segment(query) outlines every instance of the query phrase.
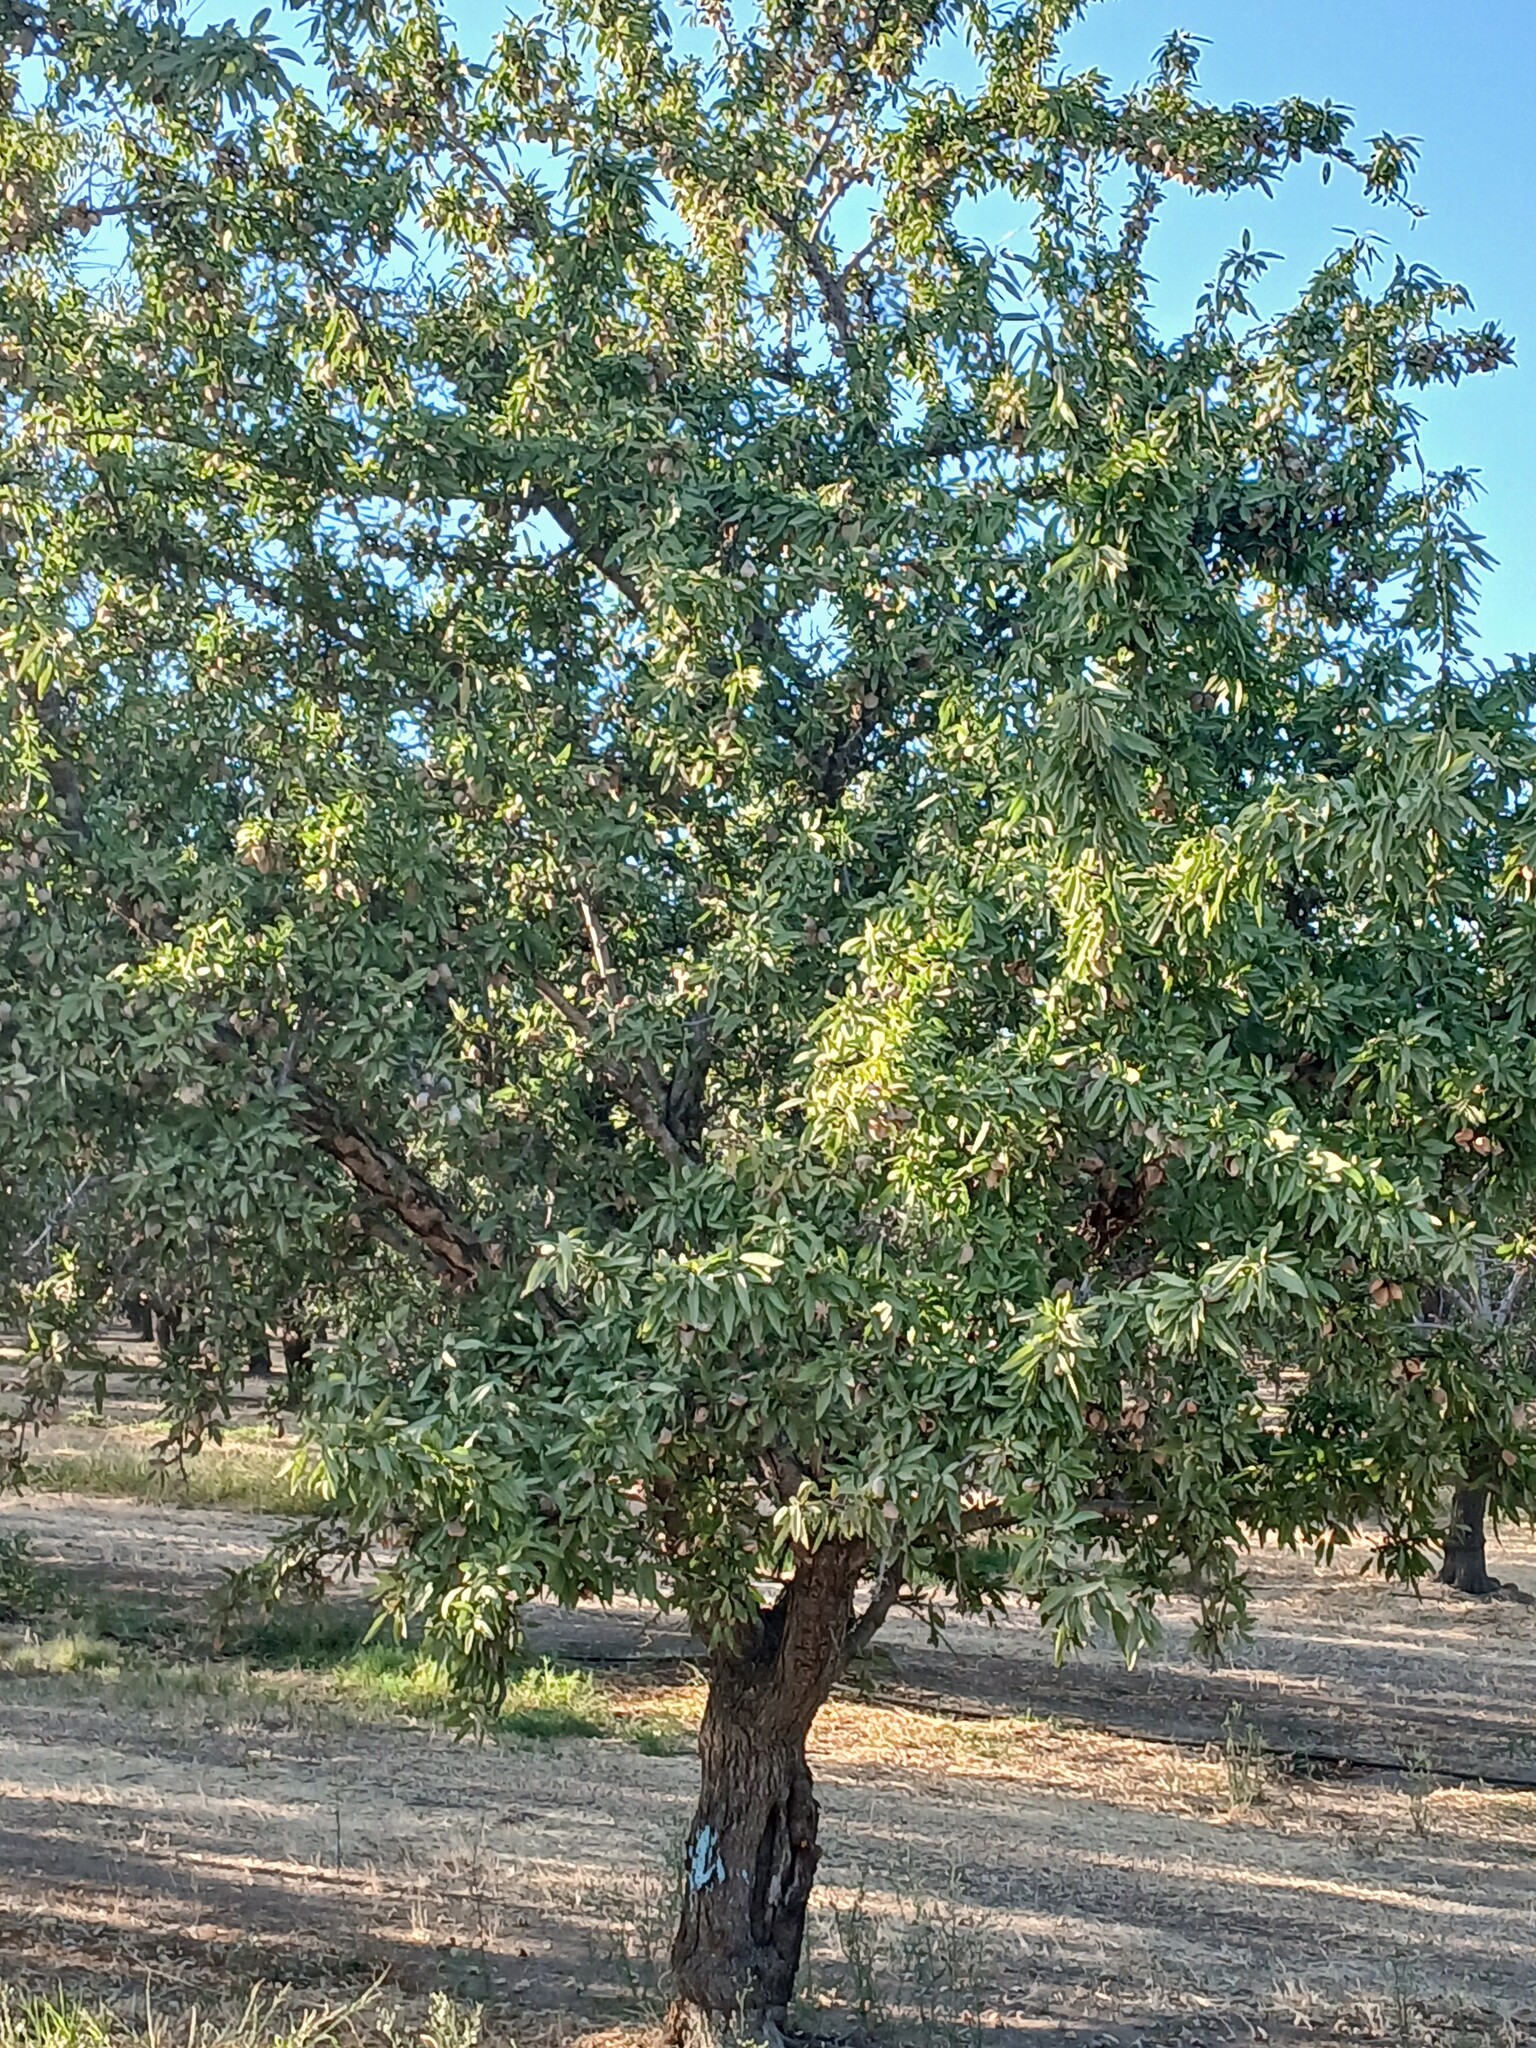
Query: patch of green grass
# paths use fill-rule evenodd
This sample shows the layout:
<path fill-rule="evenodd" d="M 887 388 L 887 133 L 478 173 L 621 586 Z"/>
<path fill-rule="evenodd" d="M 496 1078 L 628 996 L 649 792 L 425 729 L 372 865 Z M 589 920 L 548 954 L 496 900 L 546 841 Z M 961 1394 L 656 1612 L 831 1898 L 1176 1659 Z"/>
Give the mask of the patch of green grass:
<path fill-rule="evenodd" d="M 544 1740 L 602 1736 L 615 1732 L 614 1716 L 605 1696 L 587 1672 L 558 1668 L 546 1658 L 514 1677 L 495 1723 L 500 1731 L 523 1738 Z M 453 1719 L 455 1708 L 447 1666 L 423 1649 L 406 1644 L 372 1643 L 336 1667 L 333 1675 L 340 1697 L 351 1704 L 432 1719 Z"/>
<path fill-rule="evenodd" d="M 123 1651 L 119 1645 L 86 1631 L 70 1630 L 35 1641 L 22 1641 L 0 1656 L 2 1667 L 18 1676 L 96 1674 L 105 1677 L 119 1676 L 123 1668 Z"/>
<path fill-rule="evenodd" d="M 450 1705 L 450 1691 L 446 1670 L 435 1658 L 412 1645 L 378 1641 L 363 1645 L 333 1666 L 330 1674 L 341 1699 L 363 1711 L 404 1713 L 420 1719 L 444 1716 Z"/>
<path fill-rule="evenodd" d="M 114 2035 L 108 2014 L 88 2008 L 58 1992 L 53 1997 L 23 1997 L 12 1992 L 9 1987 L 0 1987 L 0 2048 L 107 2048 Z"/>
<path fill-rule="evenodd" d="M 111 1687 L 120 1700 L 145 1708 L 218 1701 L 241 1713 L 338 1713 L 357 1719 L 399 1716 L 457 1724 L 463 1720 L 445 1664 L 418 1643 L 368 1640 L 371 1615 L 358 1601 L 318 1601 L 226 1615 L 141 1600 L 103 1600 L 87 1582 L 37 1567 L 26 1538 L 0 1536 L 0 1620 L 23 1624 L 27 1634 L 0 1646 L 0 1673 L 14 1678 L 55 1678 Z M 664 1713 L 618 1716 L 608 1695 L 591 1674 L 542 1659 L 516 1672 L 493 1726 L 498 1734 L 532 1741 L 620 1736 L 650 1755 L 676 1755 L 693 1747 L 692 1731 L 681 1718 Z"/>
<path fill-rule="evenodd" d="M 261 1669 L 329 1670 L 353 1656 L 366 1640 L 372 1611 L 356 1598 L 287 1603 L 264 1611 L 224 1609 L 219 1601 L 175 1601 L 115 1592 L 109 1599 L 100 1593 L 95 1573 L 42 1566 L 36 1561 L 29 1537 L 0 1532 L 0 1626 L 21 1624 L 33 1638 L 37 1632 L 98 1638 L 112 1644 L 119 1662 L 145 1656 L 163 1665 L 240 1658 Z"/>
<path fill-rule="evenodd" d="M 360 1641 L 363 1622 L 354 1610 L 329 1641 L 323 1628 L 287 1646 L 300 1654 L 281 1656 L 279 1642 L 245 1646 L 243 1655 L 177 1654 L 169 1645 L 78 1626 L 0 1646 L 0 1673 L 19 1678 L 57 1678 L 109 1689 L 121 1703 L 140 1709 L 223 1706 L 235 1719 L 340 1715 L 353 1721 L 403 1718 L 457 1725 L 461 1720 L 445 1664 L 418 1645 Z M 502 1737 L 546 1741 L 622 1735 L 650 1754 L 674 1754 L 686 1746 L 662 1716 L 643 1723 L 620 1721 L 602 1688 L 589 1674 L 541 1660 L 515 1674 L 493 1728 Z"/>
<path fill-rule="evenodd" d="M 625 1725 L 622 1732 L 642 1754 L 667 1757 L 681 1756 L 693 1753 L 697 1746 L 696 1730 L 683 1716 L 656 1712 L 642 1720 L 632 1720 Z"/>
<path fill-rule="evenodd" d="M 606 1735 L 615 1732 L 614 1719 L 605 1695 L 587 1672 L 560 1669 L 545 1659 L 517 1678 L 501 1708 L 500 1725 L 516 1735 L 540 1739 Z"/>
<path fill-rule="evenodd" d="M 150 1449 L 120 1442 L 48 1451 L 29 1459 L 26 1476 L 28 1485 L 43 1492 L 77 1492 L 102 1497 L 166 1502 L 193 1507 L 222 1507 L 282 1515 L 304 1514 L 318 1505 L 319 1495 L 310 1476 L 294 1469 L 293 1453 L 242 1431 L 221 1445 L 209 1445 L 179 1468 L 158 1463 Z"/>

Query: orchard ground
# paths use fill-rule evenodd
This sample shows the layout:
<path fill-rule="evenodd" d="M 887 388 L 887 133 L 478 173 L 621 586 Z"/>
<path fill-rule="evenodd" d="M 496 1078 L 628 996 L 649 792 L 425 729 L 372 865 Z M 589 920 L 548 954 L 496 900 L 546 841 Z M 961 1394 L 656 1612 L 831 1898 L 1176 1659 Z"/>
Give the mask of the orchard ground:
<path fill-rule="evenodd" d="M 646 2039 L 672 1917 L 672 1859 L 695 1795 L 692 1737 L 703 1689 L 685 1634 L 634 1607 L 532 1617 L 529 1668 L 493 1741 L 456 1739 L 431 1667 L 409 1650 L 361 1646 L 368 1615 L 359 1588 L 338 1588 L 319 1612 L 216 1621 L 222 1575 L 258 1558 L 297 1498 L 255 1380 L 229 1445 L 203 1456 L 186 1485 L 153 1474 L 154 1415 L 125 1372 L 94 1419 L 84 1392 L 39 1446 L 39 1488 L 0 1506 L 0 1591 L 13 1618 L 0 1631 L 0 1977 L 20 1993 L 58 1990 L 142 2032 L 146 1989 L 161 2028 L 236 2010 L 257 1989 L 324 2011 L 338 2039 L 442 2027 L 444 1994 L 492 2040 Z M 823 1714 L 812 1742 L 826 1848 L 799 2024 L 825 2036 L 1015 2048 L 1368 2040 L 1437 2048 L 1536 2041 L 1536 1550 L 1525 1537 L 1498 1545 L 1493 1568 L 1511 1590 L 1493 1601 L 1383 1587 L 1349 1554 L 1328 1565 L 1267 1552 L 1254 1562 L 1256 1638 L 1213 1672 L 1183 1654 L 1188 1613 L 1172 1611 L 1166 1650 L 1129 1674 L 1103 1649 L 1058 1672 L 1030 1615 L 950 1626 L 937 1646 L 908 1619 Z"/>

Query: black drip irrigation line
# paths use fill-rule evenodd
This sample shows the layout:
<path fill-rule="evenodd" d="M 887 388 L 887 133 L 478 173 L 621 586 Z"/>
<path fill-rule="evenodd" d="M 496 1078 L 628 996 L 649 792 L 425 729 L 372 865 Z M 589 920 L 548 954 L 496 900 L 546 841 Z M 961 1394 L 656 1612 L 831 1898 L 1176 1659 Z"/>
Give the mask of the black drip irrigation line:
<path fill-rule="evenodd" d="M 885 1706 L 940 1715 L 947 1719 L 978 1723 L 1001 1723 L 1020 1718 L 1016 1712 L 955 1703 L 943 1695 L 926 1693 L 914 1688 L 867 1688 L 844 1683 L 835 1688 L 837 1696 L 878 1707 Z M 1341 1774 L 1352 1771 L 1400 1777 L 1422 1772 L 1424 1767 L 1401 1758 L 1314 1747 L 1271 1747 L 1266 1744 L 1266 1756 L 1283 1767 L 1314 1767 Z M 1198 1753 L 1220 1744 L 1221 1736 L 1186 1736 L 1113 1728 L 1074 1716 L 1055 1714 L 1044 1717 L 1057 1725 L 1132 1740 L 1163 1748 Z M 703 1660 L 674 1653 L 553 1652 L 549 1653 L 564 1663 L 600 1668 L 635 1666 L 657 1669 L 691 1667 L 703 1675 Z M 1536 1769 L 1521 1775 L 1434 1765 L 1426 1773 L 1439 1783 L 1536 1792 Z"/>

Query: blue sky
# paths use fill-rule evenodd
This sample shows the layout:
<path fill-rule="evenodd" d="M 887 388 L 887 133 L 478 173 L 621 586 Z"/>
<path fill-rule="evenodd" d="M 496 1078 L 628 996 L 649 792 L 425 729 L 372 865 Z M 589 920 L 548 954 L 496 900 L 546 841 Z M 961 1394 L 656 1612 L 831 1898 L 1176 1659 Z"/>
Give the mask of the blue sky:
<path fill-rule="evenodd" d="M 1428 217 L 1415 223 L 1400 212 L 1371 207 L 1338 178 L 1324 188 L 1313 170 L 1298 171 L 1272 202 L 1257 198 L 1217 205 L 1180 194 L 1152 254 L 1162 302 L 1171 314 L 1191 302 L 1217 254 L 1249 225 L 1258 244 L 1286 258 L 1270 275 L 1274 295 L 1291 292 L 1344 230 L 1374 229 L 1397 251 L 1470 288 L 1478 320 L 1491 319 L 1516 340 L 1516 367 L 1424 396 L 1427 456 L 1435 466 L 1461 465 L 1478 473 L 1485 492 L 1472 517 L 1499 561 L 1484 582 L 1480 612 L 1487 654 L 1536 651 L 1536 121 L 1536 11 L 1527 0 L 1097 0 L 1070 39 L 1068 56 L 1127 80 L 1144 72 L 1150 52 L 1174 26 L 1206 39 L 1200 83 L 1213 96 L 1266 103 L 1294 92 L 1350 109 L 1360 140 L 1384 131 L 1418 138 L 1422 150 L 1413 195 Z"/>
<path fill-rule="evenodd" d="M 1122 84 L 1146 75 L 1154 48 L 1176 27 L 1204 39 L 1201 87 L 1220 99 L 1267 103 L 1292 94 L 1333 101 L 1351 111 L 1360 143 L 1382 131 L 1416 138 L 1422 150 L 1413 195 L 1428 217 L 1373 206 L 1344 178 L 1323 186 L 1315 166 L 1301 165 L 1272 200 L 1258 195 L 1222 202 L 1174 191 L 1151 252 L 1160 309 L 1170 327 L 1180 327 L 1223 252 L 1249 228 L 1257 246 L 1279 254 L 1260 304 L 1279 306 L 1346 233 L 1373 231 L 1394 251 L 1470 288 L 1476 322 L 1490 318 L 1517 341 L 1517 367 L 1422 395 L 1430 466 L 1461 466 L 1477 473 L 1484 492 L 1472 516 L 1498 561 L 1484 582 L 1480 612 L 1484 653 L 1536 652 L 1536 131 L 1536 9 L 1529 0 L 1097 0 L 1069 36 L 1066 55 L 1073 67 L 1098 66 Z M 479 53 L 504 16 L 506 0 L 448 0 L 468 52 Z M 989 207 L 985 240 L 1004 226 Z"/>

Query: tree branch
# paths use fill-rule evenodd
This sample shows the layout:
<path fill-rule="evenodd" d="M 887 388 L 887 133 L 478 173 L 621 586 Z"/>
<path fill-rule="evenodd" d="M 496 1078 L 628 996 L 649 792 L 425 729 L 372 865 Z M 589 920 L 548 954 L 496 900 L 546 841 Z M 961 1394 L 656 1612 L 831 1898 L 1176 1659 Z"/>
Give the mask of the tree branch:
<path fill-rule="evenodd" d="M 713 1033 L 714 1012 L 704 1008 L 689 1018 L 684 1031 L 684 1046 L 666 1083 L 664 1116 L 668 1126 L 685 1146 L 696 1149 L 702 1136 L 704 1091 L 716 1050 Z"/>
<path fill-rule="evenodd" d="M 446 1284 L 468 1290 L 501 1265 L 500 1248 L 487 1244 L 456 1215 L 448 1202 L 417 1168 L 357 1126 L 320 1088 L 306 1081 L 290 1082 L 283 1075 L 278 1086 L 296 1090 L 300 1098 L 293 1111 L 295 1125 L 346 1173 L 357 1187 L 397 1221 L 430 1258 Z M 205 1053 L 221 1064 L 228 1064 L 246 1050 L 238 1033 L 226 1023 L 214 1025 L 202 1042 Z"/>
<path fill-rule="evenodd" d="M 851 347 L 854 336 L 854 321 L 844 281 L 819 244 L 802 233 L 796 220 L 769 208 L 764 208 L 768 218 L 800 256 L 808 273 L 818 289 L 826 319 L 836 334 L 840 351 L 846 355 Z"/>
<path fill-rule="evenodd" d="M 577 887 L 575 894 L 597 971 L 603 983 L 610 1004 L 616 1011 L 625 998 L 625 986 L 616 966 L 608 934 L 589 895 L 583 888 Z"/>
<path fill-rule="evenodd" d="M 617 1013 L 628 999 L 627 987 L 616 962 L 610 937 L 590 896 L 583 888 L 578 887 L 575 893 L 596 968 L 613 1012 Z M 649 1053 L 641 1053 L 634 1068 L 647 1090 L 659 1121 L 676 1139 L 680 1135 L 671 1122 L 668 1112 L 670 1091 L 654 1058 Z"/>
<path fill-rule="evenodd" d="M 18 1265 L 24 1265 L 39 1251 L 50 1249 L 57 1233 L 63 1228 L 86 1195 L 101 1182 L 101 1176 L 87 1173 L 66 1195 L 59 1207 L 48 1216 L 36 1236 L 19 1250 L 16 1256 Z"/>
<path fill-rule="evenodd" d="M 451 1208 L 419 1171 L 350 1123 L 319 1090 L 306 1088 L 296 1121 L 323 1151 L 370 1197 L 397 1220 L 432 1259 L 447 1284 L 466 1291 L 500 1265 L 500 1255 L 453 1215 Z"/>
<path fill-rule="evenodd" d="M 619 565 L 610 560 L 606 550 L 585 536 L 573 509 L 566 499 L 535 486 L 526 496 L 533 509 L 547 511 L 568 538 L 576 552 L 595 569 L 641 614 L 645 609 L 644 596 L 639 584 Z"/>
<path fill-rule="evenodd" d="M 601 1047 L 594 1022 L 545 977 L 536 973 L 529 976 L 535 990 L 567 1022 L 593 1056 L 595 1064 L 606 1074 L 641 1126 L 669 1164 L 679 1168 L 688 1162 L 688 1153 L 665 1123 L 660 1106 L 666 1096 L 653 1062 L 647 1062 L 656 1078 L 656 1094 L 650 1093 L 644 1077 L 625 1060 Z"/>
<path fill-rule="evenodd" d="M 899 1598 L 904 1581 L 906 1559 L 903 1551 L 890 1560 L 876 1584 L 863 1613 L 852 1623 L 845 1641 L 845 1654 L 851 1658 L 860 1655 L 868 1648 Z"/>

